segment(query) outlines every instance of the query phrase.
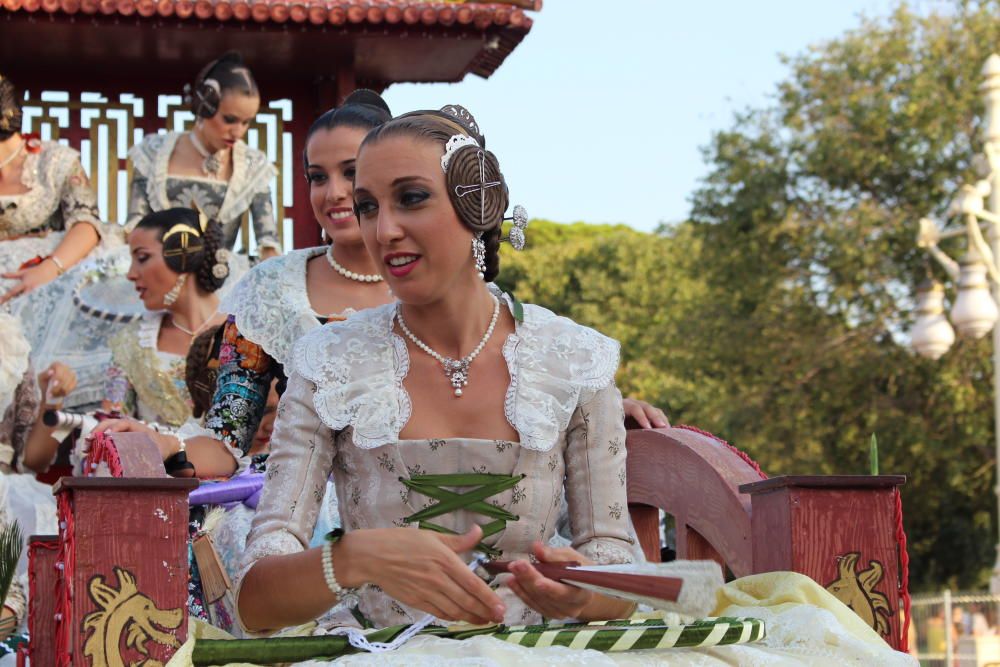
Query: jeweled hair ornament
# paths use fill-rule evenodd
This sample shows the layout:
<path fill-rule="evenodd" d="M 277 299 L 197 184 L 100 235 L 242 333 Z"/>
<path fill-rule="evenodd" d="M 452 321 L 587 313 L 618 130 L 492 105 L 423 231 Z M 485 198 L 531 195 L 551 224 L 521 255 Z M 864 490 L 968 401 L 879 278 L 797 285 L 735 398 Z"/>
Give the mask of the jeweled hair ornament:
<path fill-rule="evenodd" d="M 526 242 L 526 229 L 529 222 L 528 213 L 524 207 L 520 205 L 516 205 L 513 209 L 511 217 L 504 220 L 512 220 L 512 226 L 506 239 L 514 249 L 520 251 L 524 249 Z"/>

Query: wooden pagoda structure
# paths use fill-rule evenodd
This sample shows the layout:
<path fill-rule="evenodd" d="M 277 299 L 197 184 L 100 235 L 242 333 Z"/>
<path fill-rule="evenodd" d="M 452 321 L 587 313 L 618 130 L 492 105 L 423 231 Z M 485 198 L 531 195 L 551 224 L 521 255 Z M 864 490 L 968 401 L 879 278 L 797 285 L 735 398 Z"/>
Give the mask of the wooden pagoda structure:
<path fill-rule="evenodd" d="M 204 64 L 231 48 L 241 52 L 257 78 L 265 100 L 249 142 L 266 151 L 284 174 L 276 183 L 278 217 L 294 219 L 296 247 L 314 245 L 319 235 L 308 209 L 306 185 L 300 159 L 305 133 L 312 120 L 359 86 L 380 90 L 395 82 L 458 82 L 470 73 L 488 78 L 526 36 L 532 25 L 531 12 L 541 9 L 541 0 L 507 0 L 493 3 L 413 0 L 0 0 L 0 70 L 28 94 L 25 129 L 63 138 L 83 152 L 84 164 L 94 181 L 105 219 L 124 221 L 123 192 L 130 175 L 125 151 L 144 134 L 190 122 L 176 98 Z M 57 90 L 63 96 L 42 95 Z"/>

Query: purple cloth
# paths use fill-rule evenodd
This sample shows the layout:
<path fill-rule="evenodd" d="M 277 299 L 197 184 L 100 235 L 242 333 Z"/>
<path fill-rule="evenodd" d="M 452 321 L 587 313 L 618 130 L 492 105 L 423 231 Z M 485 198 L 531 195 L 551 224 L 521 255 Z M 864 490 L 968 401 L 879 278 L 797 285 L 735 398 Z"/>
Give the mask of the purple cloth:
<path fill-rule="evenodd" d="M 189 494 L 189 502 L 191 506 L 206 505 L 219 505 L 230 503 L 248 502 L 252 497 L 254 501 L 251 507 L 255 507 L 264 483 L 264 473 L 248 472 L 236 476 L 226 481 L 220 482 L 203 484 Z"/>

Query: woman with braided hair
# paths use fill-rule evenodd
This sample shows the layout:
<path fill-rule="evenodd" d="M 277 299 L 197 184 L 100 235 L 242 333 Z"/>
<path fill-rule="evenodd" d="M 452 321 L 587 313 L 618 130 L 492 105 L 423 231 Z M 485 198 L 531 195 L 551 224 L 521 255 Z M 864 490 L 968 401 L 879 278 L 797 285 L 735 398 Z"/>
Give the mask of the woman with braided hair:
<path fill-rule="evenodd" d="M 133 284 L 146 309 L 145 315 L 122 330 L 111 341 L 113 364 L 109 370 L 103 409 L 124 414 L 171 428 L 182 427 L 192 416 L 191 400 L 186 385 L 185 361 L 193 339 L 203 330 L 222 322 L 224 318 L 218 311 L 217 291 L 228 276 L 229 251 L 224 248 L 223 230 L 217 222 L 186 208 L 175 208 L 152 213 L 142 218 L 129 235 L 131 266 L 126 276 Z M 165 460 L 181 449 L 181 442 L 176 436 L 156 439 Z"/>
<path fill-rule="evenodd" d="M 369 132 L 358 155 L 354 200 L 363 240 L 399 302 L 370 309 L 304 335 L 290 356 L 289 378 L 273 434 L 266 486 L 247 543 L 246 566 L 237 601 L 244 626 L 255 631 L 275 629 L 316 619 L 340 601 L 339 586 L 358 590 L 358 612 L 378 627 L 417 621 L 426 611 L 443 620 L 530 622 L 541 617 L 614 618 L 630 613 L 630 603 L 560 589 L 550 597 L 532 596 L 515 583 L 495 591 L 469 570 L 458 554 L 474 548 L 509 559 L 566 557 L 549 546 L 565 489 L 578 561 L 629 563 L 642 558 L 626 512 L 622 399 L 614 384 L 619 345 L 606 337 L 536 306 L 518 304 L 488 286 L 498 273 L 501 224 L 510 200 L 496 157 L 486 150 L 475 122 L 463 108 L 403 115 Z M 435 530 L 414 530 L 420 510 L 442 496 L 430 487 L 450 485 L 456 475 L 482 475 L 497 486 L 484 502 L 434 517 Z M 308 549 L 326 478 L 333 472 L 345 536 L 333 545 Z M 353 615 L 344 612 L 331 621 L 336 624 L 356 624 Z M 493 520 L 487 534 L 479 527 L 485 507 Z"/>
<path fill-rule="evenodd" d="M 197 120 L 192 131 L 148 135 L 129 152 L 134 169 L 126 231 L 130 230 L 148 213 L 173 207 L 197 205 L 198 209 L 222 224 L 222 246 L 232 251 L 239 231 L 241 217 L 249 210 L 254 226 L 255 239 L 261 258 L 267 258 L 279 254 L 281 250 L 273 208 L 270 184 L 276 173 L 265 154 L 247 146 L 242 140 L 259 109 L 260 97 L 257 84 L 238 52 L 228 52 L 202 69 L 192 86 L 186 89 L 188 103 Z"/>
<path fill-rule="evenodd" d="M 22 134 L 21 96 L 12 82 L 0 73 L 0 305 L 52 281 L 81 260 L 97 247 L 106 230 L 99 218 L 95 196 L 75 150 L 55 142 L 41 141 L 35 136 Z"/>

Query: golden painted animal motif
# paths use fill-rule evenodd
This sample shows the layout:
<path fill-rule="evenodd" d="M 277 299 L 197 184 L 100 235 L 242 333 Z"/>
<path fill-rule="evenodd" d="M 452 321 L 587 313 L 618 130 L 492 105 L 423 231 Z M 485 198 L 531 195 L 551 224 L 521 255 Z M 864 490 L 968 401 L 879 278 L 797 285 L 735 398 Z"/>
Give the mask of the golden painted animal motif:
<path fill-rule="evenodd" d="M 839 578 L 827 585 L 826 589 L 855 612 L 869 625 L 881 635 L 888 635 L 890 630 L 888 619 L 891 613 L 888 597 L 875 589 L 884 576 L 883 566 L 878 561 L 869 561 L 869 568 L 860 572 L 855 571 L 860 556 L 860 552 L 851 552 L 838 557 Z"/>
<path fill-rule="evenodd" d="M 101 608 L 87 615 L 84 620 L 84 630 L 93 632 L 84 644 L 83 654 L 90 658 L 93 667 L 162 667 L 162 662 L 149 657 L 147 642 L 151 640 L 164 646 L 178 648 L 180 644 L 176 636 L 168 631 L 177 630 L 183 619 L 183 609 L 160 610 L 152 599 L 138 591 L 134 576 L 129 571 L 115 567 L 114 571 L 118 581 L 118 590 L 106 584 L 103 575 L 96 575 L 89 582 L 90 599 Z M 122 638 L 127 649 L 132 649 L 145 658 L 138 661 L 125 662 L 121 654 Z"/>

